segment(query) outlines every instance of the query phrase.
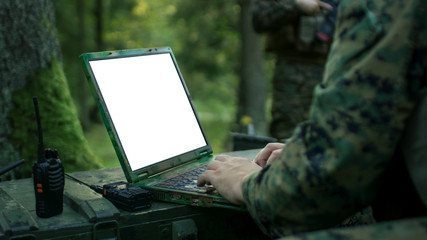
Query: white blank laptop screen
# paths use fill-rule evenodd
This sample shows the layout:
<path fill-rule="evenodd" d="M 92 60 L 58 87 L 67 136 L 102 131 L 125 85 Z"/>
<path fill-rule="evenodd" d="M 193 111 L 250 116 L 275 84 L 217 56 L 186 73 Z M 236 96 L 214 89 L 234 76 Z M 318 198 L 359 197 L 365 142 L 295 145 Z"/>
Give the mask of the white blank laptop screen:
<path fill-rule="evenodd" d="M 206 141 L 197 120 L 170 54 L 166 53 L 141 56 L 88 61 L 92 70 L 125 153 L 132 171 L 136 170 L 207 145 Z"/>

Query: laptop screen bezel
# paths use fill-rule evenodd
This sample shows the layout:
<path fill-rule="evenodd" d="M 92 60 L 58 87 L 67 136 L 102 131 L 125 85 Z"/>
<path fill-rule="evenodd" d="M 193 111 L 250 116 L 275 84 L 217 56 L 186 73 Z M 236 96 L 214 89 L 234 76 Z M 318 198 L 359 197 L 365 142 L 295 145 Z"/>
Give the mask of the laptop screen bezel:
<path fill-rule="evenodd" d="M 85 53 L 79 56 L 81 62 L 92 93 L 94 95 L 103 120 L 121 166 L 128 181 L 134 183 L 177 166 L 187 163 L 204 156 L 213 153 L 212 149 L 193 104 L 191 97 L 171 48 L 169 47 L 163 47 L 161 48 L 133 49 L 129 50 L 110 51 L 89 53 Z M 170 55 L 178 75 L 194 114 L 206 144 L 205 146 L 189 151 L 162 161 L 133 171 L 131 167 L 113 122 L 99 87 L 95 76 L 90 65 L 90 61 L 103 60 L 115 58 L 119 58 L 151 55 L 156 54 L 165 54 L 165 53 Z"/>

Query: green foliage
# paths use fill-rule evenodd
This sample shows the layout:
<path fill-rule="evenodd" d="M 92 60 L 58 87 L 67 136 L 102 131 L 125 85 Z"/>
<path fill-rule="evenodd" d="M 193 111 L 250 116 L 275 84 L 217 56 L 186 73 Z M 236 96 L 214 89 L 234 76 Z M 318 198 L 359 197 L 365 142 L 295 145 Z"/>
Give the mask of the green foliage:
<path fill-rule="evenodd" d="M 99 158 L 102 159 L 102 167 L 105 168 L 116 167 L 120 166 L 118 158 L 115 152 L 115 150 L 109 137 L 106 129 L 103 124 L 95 124 L 90 127 L 90 130 L 87 131 L 85 135 L 88 140 L 89 145 L 95 154 L 96 153 Z"/>
<path fill-rule="evenodd" d="M 215 98 L 220 102 L 234 104 L 234 94 L 238 79 L 237 66 L 240 42 L 237 27 L 237 22 L 239 14 L 239 6 L 233 1 L 218 1 L 207 3 L 203 1 L 167 1 L 163 0 L 153 1 L 135 1 L 135 5 L 131 8 L 130 0 L 124 2 L 129 9 L 125 9 L 116 1 L 112 1 L 106 19 L 106 25 L 105 41 L 109 49 L 138 48 L 143 48 L 163 46 L 171 46 L 175 54 L 184 77 L 194 99 L 200 99 L 211 102 L 211 98 Z M 220 83 L 224 87 L 217 89 L 206 82 Z"/>
<path fill-rule="evenodd" d="M 61 66 L 57 60 L 53 60 L 46 69 L 39 70 L 37 73 L 30 77 L 26 86 L 14 94 L 12 99 L 15 106 L 10 115 L 10 121 L 14 130 L 10 138 L 17 150 L 21 153 L 21 157 L 31 163 L 37 159 L 38 140 L 36 119 L 32 96 L 37 96 L 39 104 L 45 147 L 58 149 L 61 159 L 67 172 L 99 168 L 100 164 L 99 160 L 90 150 L 82 131 L 80 123 L 76 117 L 77 113 L 68 89 L 68 85 Z M 27 164 L 22 169 L 23 177 L 27 177 L 31 176 L 31 164 Z"/>

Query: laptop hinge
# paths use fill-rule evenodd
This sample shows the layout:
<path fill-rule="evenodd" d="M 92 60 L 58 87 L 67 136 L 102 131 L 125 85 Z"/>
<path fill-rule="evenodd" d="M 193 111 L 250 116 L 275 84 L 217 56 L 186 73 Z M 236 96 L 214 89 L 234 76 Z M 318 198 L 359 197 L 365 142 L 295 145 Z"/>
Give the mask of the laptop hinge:
<path fill-rule="evenodd" d="M 144 172 L 137 175 L 137 176 L 133 181 L 133 183 L 136 183 L 147 178 L 148 178 L 149 175 L 148 172 Z"/>
<path fill-rule="evenodd" d="M 210 151 L 209 150 L 205 150 L 199 153 L 199 157 L 201 158 L 210 154 Z"/>

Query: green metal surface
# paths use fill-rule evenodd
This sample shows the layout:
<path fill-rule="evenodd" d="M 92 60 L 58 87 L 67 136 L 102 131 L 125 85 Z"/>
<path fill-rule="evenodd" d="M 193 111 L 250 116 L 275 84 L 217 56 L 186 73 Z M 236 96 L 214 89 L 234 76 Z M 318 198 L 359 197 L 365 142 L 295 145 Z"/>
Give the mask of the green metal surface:
<path fill-rule="evenodd" d="M 0 240 L 7 239 L 17 239 L 21 238 L 30 239 L 100 239 L 104 238 L 113 239 L 184 239 L 184 237 L 197 237 L 197 239 L 261 239 L 265 238 L 247 212 L 225 209 L 197 207 L 155 201 L 149 209 L 133 212 L 129 212 L 118 209 L 109 201 L 88 187 L 66 177 L 64 193 L 64 206 L 62 214 L 49 218 L 38 218 L 35 211 L 35 199 L 32 178 L 18 180 L 0 182 Z M 100 185 L 120 181 L 125 181 L 125 177 L 121 168 L 112 168 L 89 171 L 69 173 L 74 177 L 89 184 Z M 240 152 L 245 156 L 251 157 L 256 151 Z"/>

